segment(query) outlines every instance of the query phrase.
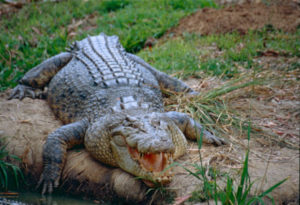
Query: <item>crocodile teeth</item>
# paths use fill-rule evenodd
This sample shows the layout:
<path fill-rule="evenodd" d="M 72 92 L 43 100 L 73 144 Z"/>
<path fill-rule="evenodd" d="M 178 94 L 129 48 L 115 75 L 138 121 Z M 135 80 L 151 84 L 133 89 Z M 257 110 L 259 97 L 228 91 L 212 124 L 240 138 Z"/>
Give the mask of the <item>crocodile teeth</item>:
<path fill-rule="evenodd" d="M 165 167 L 166 163 L 167 165 L 167 160 L 165 154 L 161 153 L 156 153 L 158 154 L 145 154 L 139 159 L 138 159 L 140 163 L 146 170 L 151 171 L 158 172 L 162 171 Z"/>
<path fill-rule="evenodd" d="M 157 172 L 161 172 L 162 171 L 169 165 L 170 165 L 170 159 L 172 159 L 171 155 L 168 153 L 162 153 L 164 152 L 156 153 L 142 153 L 138 152 L 136 148 L 132 148 L 128 146 L 129 153 L 131 154 L 132 159 L 137 160 L 141 166 L 145 171 Z"/>

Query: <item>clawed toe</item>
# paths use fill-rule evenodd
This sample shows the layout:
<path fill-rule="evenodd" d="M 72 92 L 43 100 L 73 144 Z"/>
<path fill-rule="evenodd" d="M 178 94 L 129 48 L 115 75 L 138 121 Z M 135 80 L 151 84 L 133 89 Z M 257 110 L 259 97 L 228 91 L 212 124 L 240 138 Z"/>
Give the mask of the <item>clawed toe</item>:
<path fill-rule="evenodd" d="M 42 194 L 43 196 L 46 192 L 47 193 L 51 194 L 53 191 L 53 183 L 51 182 L 45 182 L 43 185 Z"/>
<path fill-rule="evenodd" d="M 213 144 L 217 146 L 225 145 L 228 144 L 224 139 L 217 137 L 209 132 L 207 131 L 205 131 L 204 135 L 204 139 L 203 137 L 204 141 L 205 141 L 209 143 Z"/>
<path fill-rule="evenodd" d="M 24 99 L 25 97 L 29 97 L 33 99 L 36 97 L 34 90 L 35 89 L 29 86 L 23 85 L 17 85 L 12 91 L 9 97 L 8 96 L 8 100 L 14 99 L 17 98 L 20 100 Z"/>
<path fill-rule="evenodd" d="M 36 187 L 37 190 L 39 188 L 42 183 L 43 185 L 41 194 L 43 195 L 47 194 L 51 194 L 53 191 L 53 185 L 54 183 L 54 188 L 58 187 L 59 183 L 59 179 L 54 180 L 46 179 L 44 178 L 43 174 L 42 174 L 38 183 Z"/>

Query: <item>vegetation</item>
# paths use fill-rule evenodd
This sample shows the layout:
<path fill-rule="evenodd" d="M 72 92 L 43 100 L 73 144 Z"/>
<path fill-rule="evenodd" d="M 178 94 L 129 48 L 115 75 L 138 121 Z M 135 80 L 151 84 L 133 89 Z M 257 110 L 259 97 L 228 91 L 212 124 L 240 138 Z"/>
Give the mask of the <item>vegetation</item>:
<path fill-rule="evenodd" d="M 149 37 L 158 38 L 162 36 L 169 28 L 177 24 L 180 18 L 202 7 L 216 6 L 211 0 L 189 0 L 185 1 L 175 0 L 164 0 L 144 1 L 128 0 L 124 1 L 118 0 L 92 1 L 72 0 L 68 0 L 57 3 L 50 1 L 45 2 L 41 1 L 33 2 L 24 6 L 16 15 L 11 14 L 8 18 L 1 18 L 0 23 L 0 59 L 0 90 L 15 86 L 24 73 L 42 61 L 64 50 L 67 45 L 75 40 L 79 40 L 89 35 L 95 35 L 104 32 L 109 35 L 118 35 L 123 46 L 130 52 L 137 52 L 143 48 L 145 42 Z"/>
<path fill-rule="evenodd" d="M 6 146 L 7 145 L 3 144 L 3 139 L 0 139 L 0 191 L 6 191 L 10 188 L 18 188 L 20 184 L 24 179 L 23 174 L 19 167 L 11 163 L 7 162 L 7 159 L 21 160 L 19 158 L 13 155 L 9 154 L 7 150 L 6 151 Z"/>
<path fill-rule="evenodd" d="M 236 33 L 232 33 L 204 36 L 200 36 L 196 34 L 184 34 L 182 38 L 173 38 L 157 46 L 151 50 L 147 49 L 140 52 L 139 55 L 155 67 L 169 73 L 177 73 L 177 76 L 182 77 L 192 75 L 199 76 L 196 72 L 203 71 L 207 74 L 222 76 L 228 78 L 235 76 L 240 72 L 239 66 L 248 69 L 252 68 L 256 69 L 257 66 L 254 60 L 265 52 L 269 50 L 278 52 L 279 55 L 300 57 L 300 43 L 298 40 L 300 33 L 300 28 L 295 34 L 289 34 L 274 30 L 268 30 L 267 27 L 259 31 L 252 31 L 247 34 L 243 35 Z M 212 55 L 213 51 L 218 51 L 218 55 Z"/>
<path fill-rule="evenodd" d="M 234 179 L 229 176 L 227 176 L 226 186 L 225 190 L 221 189 L 216 182 L 216 176 L 213 174 L 214 180 L 212 183 L 207 178 L 202 167 L 200 174 L 204 182 L 203 191 L 207 197 L 213 197 L 217 205 L 217 201 L 221 201 L 222 204 L 251 204 L 257 202 L 264 204 L 263 197 L 268 195 L 274 189 L 284 183 L 285 179 L 281 181 L 269 188 L 265 191 L 256 196 L 250 196 L 250 192 L 254 182 L 251 182 L 248 170 L 249 151 L 250 132 L 251 128 L 249 122 L 248 129 L 248 147 L 246 151 L 245 158 L 242 170 L 241 177 L 236 190 L 233 183 Z M 202 137 L 201 135 L 198 142 L 200 159 L 201 159 L 201 154 L 200 150 L 202 145 Z M 202 166 L 202 160 L 201 163 Z M 274 200 L 273 203 L 274 205 Z"/>
<path fill-rule="evenodd" d="M 201 133 L 197 140 L 198 144 L 198 149 L 200 161 L 200 165 L 196 163 L 192 165 L 197 171 L 193 171 L 184 165 L 174 162 L 171 166 L 179 166 L 183 167 L 186 171 L 197 179 L 202 183 L 202 188 L 194 191 L 192 195 L 189 199 L 189 201 L 200 202 L 206 201 L 210 199 L 214 200 L 215 204 L 219 203 L 223 205 L 240 204 L 242 205 L 247 204 L 253 204 L 257 203 L 261 204 L 265 204 L 264 199 L 265 196 L 269 197 L 272 201 L 272 204 L 275 204 L 274 200 L 269 194 L 276 188 L 286 181 L 287 179 L 282 180 L 277 183 L 269 188 L 265 191 L 256 195 L 252 195 L 251 191 L 255 181 L 251 181 L 248 170 L 249 151 L 250 132 L 251 128 L 249 122 L 248 127 L 248 147 L 246 151 L 245 158 L 243 165 L 241 176 L 236 188 L 235 183 L 235 179 L 226 174 L 226 181 L 224 187 L 219 185 L 220 184 L 217 180 L 217 178 L 220 174 L 215 170 L 210 168 L 209 170 L 203 165 L 201 153 L 202 141 L 203 133 Z M 207 171 L 211 174 L 206 175 Z"/>

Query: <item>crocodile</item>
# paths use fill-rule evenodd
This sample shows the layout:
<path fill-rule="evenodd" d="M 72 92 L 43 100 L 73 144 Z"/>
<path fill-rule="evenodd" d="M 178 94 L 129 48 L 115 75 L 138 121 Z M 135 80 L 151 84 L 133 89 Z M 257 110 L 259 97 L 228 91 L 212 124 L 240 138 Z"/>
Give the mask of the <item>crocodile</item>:
<path fill-rule="evenodd" d="M 207 131 L 196 121 L 186 114 L 173 111 L 164 113 L 162 90 L 167 90 L 188 95 L 195 95 L 199 94 L 181 81 L 155 69 L 138 56 L 126 52 L 120 43 L 117 36 L 108 36 L 102 33 L 96 36 L 90 36 L 79 41 L 75 41 L 68 50 L 50 58 L 28 71 L 20 80 L 18 85 L 12 91 L 9 99 L 17 98 L 21 100 L 25 97 L 39 98 L 44 91 L 47 101 L 57 118 L 61 120 L 64 125 L 48 135 L 47 139 L 43 147 L 43 171 L 37 186 L 42 186 L 42 193 L 51 193 L 59 184 L 61 173 L 65 163 L 67 150 L 78 144 L 84 144 L 86 150 L 98 161 L 109 166 L 118 167 L 134 176 L 141 178 L 149 187 L 158 182 L 164 186 L 172 180 L 172 170 L 168 168 L 171 163 L 186 152 L 187 146 L 186 137 L 193 140 L 201 133 L 203 133 L 203 141 L 217 145 L 221 145 L 226 142 L 222 139 L 217 137 Z"/>

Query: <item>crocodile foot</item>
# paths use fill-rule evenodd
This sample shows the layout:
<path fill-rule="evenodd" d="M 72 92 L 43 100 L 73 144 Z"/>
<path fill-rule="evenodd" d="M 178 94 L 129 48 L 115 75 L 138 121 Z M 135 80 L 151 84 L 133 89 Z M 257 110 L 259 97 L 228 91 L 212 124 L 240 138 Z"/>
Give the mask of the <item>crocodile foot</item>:
<path fill-rule="evenodd" d="M 17 85 L 12 91 L 8 99 L 9 100 L 16 98 L 17 98 L 21 100 L 26 97 L 29 97 L 33 99 L 37 97 L 36 96 L 35 89 L 29 86 L 23 85 Z"/>
<path fill-rule="evenodd" d="M 205 130 L 203 132 L 204 137 L 203 135 L 203 141 L 206 143 L 213 144 L 217 146 L 225 145 L 229 143 L 224 140 L 224 139 L 217 137 L 209 132 Z"/>
<path fill-rule="evenodd" d="M 57 188 L 59 184 L 60 174 L 56 174 L 58 173 L 52 171 L 52 172 L 49 170 L 54 170 L 49 167 L 46 166 L 44 169 L 44 172 L 43 172 L 37 185 L 36 188 L 37 189 L 43 184 L 42 190 L 42 194 L 43 196 L 46 192 L 47 193 L 51 194 L 53 191 L 53 187 L 56 188 Z M 50 171 L 47 171 L 48 170 Z"/>

